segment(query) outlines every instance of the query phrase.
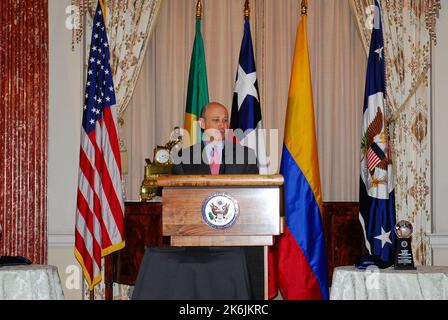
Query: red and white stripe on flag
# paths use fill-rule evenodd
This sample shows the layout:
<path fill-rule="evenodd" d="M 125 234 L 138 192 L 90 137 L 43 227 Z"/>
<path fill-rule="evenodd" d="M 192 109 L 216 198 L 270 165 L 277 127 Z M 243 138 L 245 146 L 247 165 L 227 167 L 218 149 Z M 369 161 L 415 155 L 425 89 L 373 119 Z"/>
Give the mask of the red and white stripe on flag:
<path fill-rule="evenodd" d="M 369 171 L 373 170 L 381 161 L 381 160 L 371 147 L 369 149 L 367 155 L 367 159 L 368 167 Z"/>
<path fill-rule="evenodd" d="M 101 257 L 124 247 L 123 224 L 123 218 L 124 204 L 122 192 L 119 147 L 114 118 L 109 106 L 104 111 L 104 121 L 97 121 L 95 129 L 88 134 L 83 129 L 81 135 L 80 165 L 77 201 L 77 208 L 75 238 L 75 254 L 83 267 L 85 276 L 90 288 L 101 281 Z"/>

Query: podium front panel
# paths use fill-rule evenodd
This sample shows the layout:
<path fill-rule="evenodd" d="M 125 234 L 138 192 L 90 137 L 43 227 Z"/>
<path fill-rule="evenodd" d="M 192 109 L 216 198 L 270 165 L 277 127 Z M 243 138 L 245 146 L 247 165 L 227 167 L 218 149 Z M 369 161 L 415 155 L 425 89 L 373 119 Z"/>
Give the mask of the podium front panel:
<path fill-rule="evenodd" d="M 280 219 L 279 214 L 280 210 L 279 206 L 280 202 L 280 188 L 276 187 L 260 187 L 256 188 L 252 187 L 248 188 L 241 187 L 231 188 L 191 188 L 187 187 L 173 188 L 165 187 L 163 190 L 163 235 L 174 237 L 241 236 L 271 236 L 280 234 Z M 239 212 L 238 217 L 233 225 L 226 229 L 221 230 L 213 228 L 206 224 L 203 220 L 201 212 L 203 202 L 212 195 L 217 193 L 224 193 L 229 195 L 237 201 L 239 208 Z"/>

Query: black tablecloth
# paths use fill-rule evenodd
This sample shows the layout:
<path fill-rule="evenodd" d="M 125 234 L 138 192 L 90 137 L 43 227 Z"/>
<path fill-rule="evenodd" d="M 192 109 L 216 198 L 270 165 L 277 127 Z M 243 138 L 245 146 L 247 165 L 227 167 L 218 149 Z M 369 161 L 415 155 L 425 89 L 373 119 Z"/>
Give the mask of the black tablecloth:
<path fill-rule="evenodd" d="M 153 247 L 146 250 L 139 272 L 133 294 L 132 299 L 137 300 L 242 300 L 263 299 L 263 247 Z"/>

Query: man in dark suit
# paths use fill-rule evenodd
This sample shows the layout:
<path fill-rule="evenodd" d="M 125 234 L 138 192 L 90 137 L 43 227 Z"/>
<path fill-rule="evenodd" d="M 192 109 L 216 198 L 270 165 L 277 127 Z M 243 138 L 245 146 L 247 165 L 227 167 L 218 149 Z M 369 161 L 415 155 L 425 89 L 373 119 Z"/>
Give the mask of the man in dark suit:
<path fill-rule="evenodd" d="M 246 300 L 251 299 L 260 300 L 264 299 L 263 281 L 264 265 L 263 247 L 178 247 L 176 248 L 150 248 L 145 255 L 133 295 L 133 299 L 225 299 L 234 300 L 241 299 Z M 252 149 L 225 141 L 226 132 L 229 128 L 228 110 L 220 103 L 210 103 L 204 107 L 199 121 L 204 134 L 202 141 L 174 155 L 173 174 L 184 175 L 227 174 L 259 174 L 256 156 Z"/>
<path fill-rule="evenodd" d="M 255 153 L 252 149 L 225 140 L 226 132 L 229 128 L 229 122 L 227 109 L 221 104 L 215 102 L 207 105 L 203 108 L 202 114 L 199 120 L 202 130 L 204 130 L 204 138 L 201 142 L 196 144 L 174 156 L 173 174 L 185 174 L 189 175 L 204 174 L 258 174 L 259 170 Z M 214 162 L 219 164 L 219 166 L 213 166 Z M 217 171 L 212 172 L 215 167 Z"/>
<path fill-rule="evenodd" d="M 188 175 L 215 174 L 259 174 L 259 170 L 255 153 L 252 149 L 226 140 L 226 132 L 229 128 L 229 120 L 227 108 L 219 103 L 214 102 L 205 106 L 202 111 L 201 117 L 199 120 L 201 128 L 204 132 L 204 136 L 202 141 L 180 152 L 177 158 L 175 157 L 174 161 L 173 174 Z M 263 287 L 263 249 L 259 247 L 246 247 L 241 249 L 245 252 L 250 281 L 252 299 L 262 300 L 264 298 Z M 237 250 L 242 248 L 234 248 Z M 220 165 L 213 165 L 217 163 Z"/>

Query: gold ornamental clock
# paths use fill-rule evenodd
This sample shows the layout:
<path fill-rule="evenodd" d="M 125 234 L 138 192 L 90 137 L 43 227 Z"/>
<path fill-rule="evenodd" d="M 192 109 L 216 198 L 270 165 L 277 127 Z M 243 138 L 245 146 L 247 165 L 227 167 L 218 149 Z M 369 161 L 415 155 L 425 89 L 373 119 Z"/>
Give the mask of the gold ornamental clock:
<path fill-rule="evenodd" d="M 162 165 L 166 165 L 171 164 L 171 153 L 170 155 L 171 150 L 167 148 L 158 146 L 158 147 L 155 148 L 154 153 L 154 158 L 153 162 L 156 164 Z"/>
<path fill-rule="evenodd" d="M 152 199 L 156 196 L 161 196 L 161 188 L 157 184 L 157 178 L 162 175 L 167 175 L 172 173 L 172 152 L 175 152 L 181 149 L 182 145 L 182 136 L 178 133 L 180 129 L 176 127 L 171 136 L 171 140 L 163 146 L 155 146 L 152 161 L 149 159 L 145 159 L 146 163 L 145 168 L 145 175 L 141 186 L 140 197 L 140 201 L 148 201 Z"/>

